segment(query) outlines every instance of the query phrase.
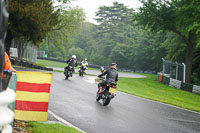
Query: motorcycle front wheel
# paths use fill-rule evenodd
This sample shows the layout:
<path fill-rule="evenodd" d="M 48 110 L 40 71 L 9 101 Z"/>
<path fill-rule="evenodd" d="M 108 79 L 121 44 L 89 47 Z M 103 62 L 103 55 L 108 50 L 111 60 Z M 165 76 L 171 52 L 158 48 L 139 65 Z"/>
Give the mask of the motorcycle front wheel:
<path fill-rule="evenodd" d="M 68 70 L 65 70 L 64 75 L 65 75 L 65 79 L 68 79 L 69 75 L 68 74 Z"/>
<path fill-rule="evenodd" d="M 96 96 L 96 101 L 98 102 L 100 100 L 100 96 L 99 91 L 97 91 Z"/>
<path fill-rule="evenodd" d="M 81 69 L 79 73 L 79 76 L 83 76 L 83 70 Z"/>

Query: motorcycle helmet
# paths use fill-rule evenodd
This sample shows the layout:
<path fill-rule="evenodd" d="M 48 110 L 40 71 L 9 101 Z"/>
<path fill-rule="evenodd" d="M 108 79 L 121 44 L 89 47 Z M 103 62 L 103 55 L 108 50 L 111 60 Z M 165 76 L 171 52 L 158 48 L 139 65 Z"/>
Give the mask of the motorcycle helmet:
<path fill-rule="evenodd" d="M 118 69 L 117 68 L 117 64 L 115 63 L 111 63 L 110 68 Z"/>
<path fill-rule="evenodd" d="M 103 74 L 104 72 L 104 67 L 100 67 L 100 70 Z"/>
<path fill-rule="evenodd" d="M 72 58 L 75 59 L 76 59 L 76 55 L 72 55 Z"/>
<path fill-rule="evenodd" d="M 83 59 L 86 61 L 87 61 L 87 58 Z"/>

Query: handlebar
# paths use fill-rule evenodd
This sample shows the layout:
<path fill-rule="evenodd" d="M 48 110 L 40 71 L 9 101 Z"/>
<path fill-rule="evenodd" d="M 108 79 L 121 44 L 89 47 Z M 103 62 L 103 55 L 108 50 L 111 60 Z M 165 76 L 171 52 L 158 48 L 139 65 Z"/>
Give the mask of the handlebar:
<path fill-rule="evenodd" d="M 98 77 L 101 79 L 105 79 L 105 77 Z"/>

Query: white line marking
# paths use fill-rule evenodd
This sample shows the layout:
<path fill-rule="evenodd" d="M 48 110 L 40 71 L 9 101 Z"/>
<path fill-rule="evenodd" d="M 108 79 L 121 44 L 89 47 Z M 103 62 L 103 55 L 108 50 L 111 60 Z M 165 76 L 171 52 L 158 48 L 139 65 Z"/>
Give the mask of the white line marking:
<path fill-rule="evenodd" d="M 85 132 L 79 128 L 73 125 L 62 118 L 52 112 L 53 111 L 48 110 L 48 112 L 52 115 L 59 121 L 65 124 L 78 130 L 82 132 L 83 133 L 87 133 Z"/>

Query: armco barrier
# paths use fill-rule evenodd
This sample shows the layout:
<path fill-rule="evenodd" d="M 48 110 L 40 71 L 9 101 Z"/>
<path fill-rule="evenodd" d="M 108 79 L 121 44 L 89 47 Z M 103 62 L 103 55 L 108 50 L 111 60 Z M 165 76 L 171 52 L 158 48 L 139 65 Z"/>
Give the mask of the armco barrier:
<path fill-rule="evenodd" d="M 158 73 L 158 81 L 163 83 L 164 84 L 180 89 L 186 91 L 196 93 L 196 94 L 200 94 L 200 86 L 192 85 L 193 84 L 184 83 L 181 81 L 167 77 L 163 75 L 161 74 L 163 73 Z"/>
<path fill-rule="evenodd" d="M 200 94 L 200 86 L 193 85 L 193 89 L 192 92 L 198 94 Z"/>
<path fill-rule="evenodd" d="M 168 85 L 169 85 L 170 81 L 170 78 L 163 76 L 162 79 L 162 83 Z"/>
<path fill-rule="evenodd" d="M 22 60 L 18 60 L 14 58 L 10 58 L 12 65 L 15 65 L 25 67 L 38 69 L 50 71 L 54 71 L 53 70 L 52 68 L 48 68 L 36 65 L 29 62 L 24 61 Z"/>
<path fill-rule="evenodd" d="M 192 92 L 193 86 L 192 84 L 185 83 L 181 83 L 181 89 L 187 91 Z"/>
<path fill-rule="evenodd" d="M 169 86 L 174 87 L 180 89 L 181 88 L 181 84 L 182 82 L 178 80 L 174 79 L 171 78 L 170 81 Z"/>
<path fill-rule="evenodd" d="M 14 117 L 14 111 L 13 113 L 15 99 L 16 95 L 15 91 L 16 87 L 16 81 L 17 77 L 16 74 L 13 74 L 11 77 L 10 82 L 9 80 L 8 88 L 4 91 L 0 93 L 0 132 L 3 133 L 12 133 L 12 126 L 9 124 L 12 124 Z M 9 109 L 8 107 L 9 105 Z"/>

